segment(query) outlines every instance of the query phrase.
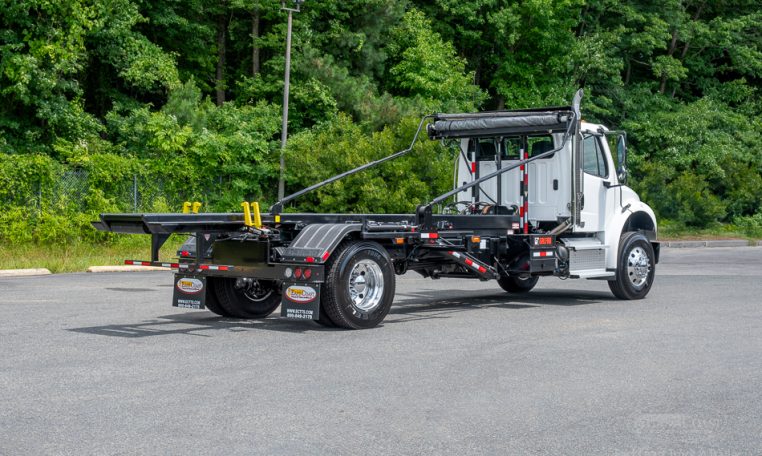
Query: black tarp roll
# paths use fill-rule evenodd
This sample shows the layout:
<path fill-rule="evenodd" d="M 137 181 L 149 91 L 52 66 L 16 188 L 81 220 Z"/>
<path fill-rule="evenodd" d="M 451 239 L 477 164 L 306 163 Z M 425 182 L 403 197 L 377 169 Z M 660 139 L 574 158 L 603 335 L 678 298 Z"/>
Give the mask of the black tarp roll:
<path fill-rule="evenodd" d="M 472 115 L 472 117 L 466 117 L 462 114 L 456 114 L 448 119 L 448 115 L 440 115 L 437 120 L 428 126 L 428 134 L 431 139 L 475 137 L 506 135 L 520 133 L 556 131 L 565 131 L 568 126 L 569 113 L 563 112 L 544 112 L 540 113 L 508 113 L 504 116 L 486 116 Z"/>

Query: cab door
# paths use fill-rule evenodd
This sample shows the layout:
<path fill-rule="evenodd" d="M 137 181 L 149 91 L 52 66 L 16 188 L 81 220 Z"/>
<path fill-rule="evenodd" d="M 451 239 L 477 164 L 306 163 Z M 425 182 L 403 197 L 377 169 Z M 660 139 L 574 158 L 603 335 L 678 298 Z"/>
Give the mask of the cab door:
<path fill-rule="evenodd" d="M 583 133 L 582 149 L 583 157 L 584 203 L 581 211 L 581 221 L 583 225 L 580 231 L 587 232 L 595 232 L 604 231 L 605 222 L 609 204 L 608 198 L 609 188 L 603 183 L 610 182 L 611 170 L 607 158 L 601 136 Z"/>

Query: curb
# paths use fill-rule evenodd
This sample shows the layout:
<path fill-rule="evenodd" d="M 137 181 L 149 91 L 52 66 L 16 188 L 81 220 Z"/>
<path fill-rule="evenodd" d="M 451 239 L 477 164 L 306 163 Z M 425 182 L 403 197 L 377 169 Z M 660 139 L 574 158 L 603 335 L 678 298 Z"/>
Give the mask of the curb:
<path fill-rule="evenodd" d="M 0 270 L 0 277 L 8 277 L 27 276 L 50 275 L 51 273 L 49 269 L 43 268 L 36 268 L 32 269 L 16 269 Z"/>
<path fill-rule="evenodd" d="M 663 241 L 662 246 L 670 248 L 698 248 L 729 247 L 739 247 L 762 246 L 762 241 L 732 240 L 717 240 L 695 241 Z"/>
<path fill-rule="evenodd" d="M 171 268 L 158 267 L 154 266 L 143 266 L 123 265 L 121 266 L 92 266 L 88 267 L 87 272 L 90 273 L 122 272 L 137 272 L 160 271 L 171 271 Z"/>

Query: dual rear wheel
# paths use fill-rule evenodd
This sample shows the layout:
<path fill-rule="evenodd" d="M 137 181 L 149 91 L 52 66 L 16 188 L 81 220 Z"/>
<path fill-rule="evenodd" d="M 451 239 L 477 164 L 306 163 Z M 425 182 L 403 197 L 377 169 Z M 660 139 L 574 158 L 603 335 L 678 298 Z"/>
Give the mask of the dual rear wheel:
<path fill-rule="evenodd" d="M 395 275 L 392 262 L 386 250 L 377 242 L 347 241 L 339 246 L 326 263 L 326 278 L 322 288 L 319 319 L 319 323 L 326 326 L 353 329 L 362 329 L 375 327 L 387 316 L 393 301 L 395 292 Z M 210 311 L 223 316 L 248 319 L 266 318 L 279 306 L 281 299 L 281 287 L 279 282 L 243 278 L 222 278 L 216 277 L 209 280 L 210 291 L 206 306 Z"/>
<path fill-rule="evenodd" d="M 280 283 L 273 281 L 267 281 L 248 278 L 231 278 L 213 277 L 208 280 L 210 291 L 207 296 L 206 307 L 212 312 L 222 316 L 246 319 L 253 319 L 264 318 L 271 314 L 280 304 Z"/>

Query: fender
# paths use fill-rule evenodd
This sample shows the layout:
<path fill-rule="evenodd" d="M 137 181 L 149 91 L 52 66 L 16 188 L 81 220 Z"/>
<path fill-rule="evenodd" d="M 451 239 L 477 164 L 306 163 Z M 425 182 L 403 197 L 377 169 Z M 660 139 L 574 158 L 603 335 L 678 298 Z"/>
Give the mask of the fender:
<path fill-rule="evenodd" d="M 282 257 L 288 261 L 315 263 L 324 263 L 330 256 L 343 239 L 349 234 L 353 232 L 359 232 L 362 228 L 362 224 L 312 224 L 305 227 L 293 241 L 289 246 L 281 250 Z"/>
<path fill-rule="evenodd" d="M 640 230 L 644 232 L 650 241 L 656 241 L 657 227 L 656 218 L 653 211 L 648 205 L 637 199 L 631 198 L 627 198 L 623 203 L 626 210 L 622 212 L 621 207 L 617 204 L 615 213 L 608 222 L 604 234 L 604 244 L 610 247 L 606 260 L 606 268 L 612 270 L 616 269 L 618 262 L 619 240 L 623 231 L 636 231 Z"/>

